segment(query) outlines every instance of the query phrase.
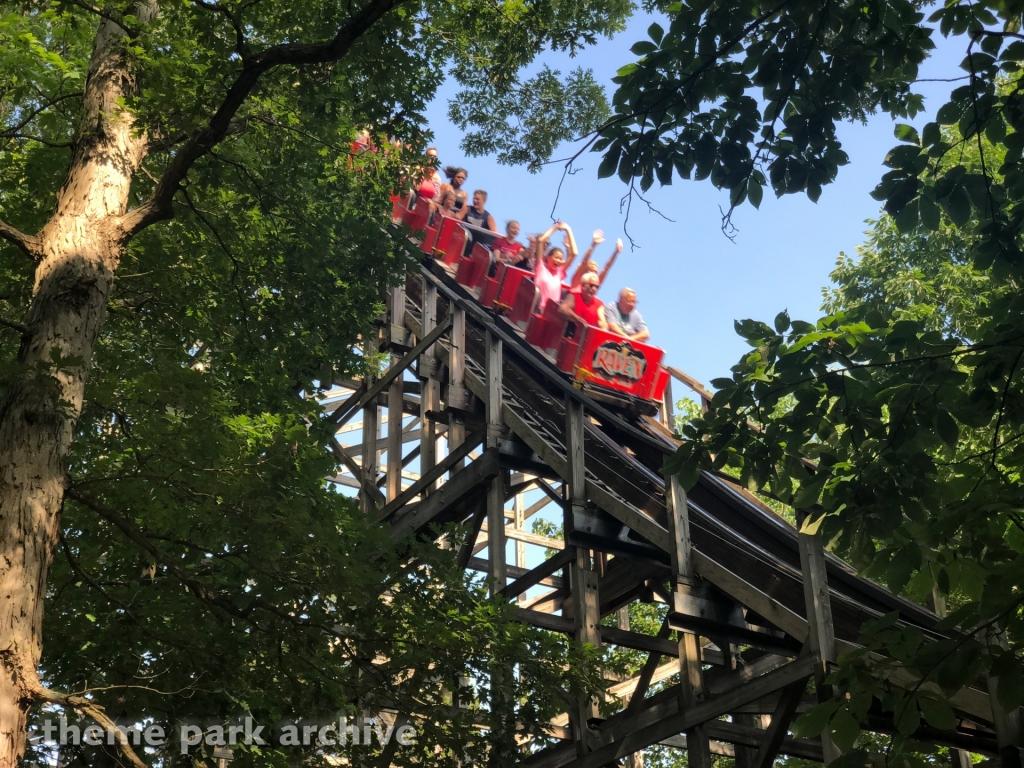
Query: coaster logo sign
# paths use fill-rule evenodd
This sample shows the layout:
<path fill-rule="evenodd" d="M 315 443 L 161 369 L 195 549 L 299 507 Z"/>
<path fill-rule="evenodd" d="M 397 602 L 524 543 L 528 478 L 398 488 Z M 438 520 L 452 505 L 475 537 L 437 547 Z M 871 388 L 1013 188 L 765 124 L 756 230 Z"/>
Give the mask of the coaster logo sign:
<path fill-rule="evenodd" d="M 640 380 L 645 373 L 647 362 L 643 354 L 627 342 L 616 342 L 610 341 L 602 344 L 595 351 L 592 367 L 595 372 L 600 371 L 605 373 L 613 379 L 623 379 L 632 383 Z"/>

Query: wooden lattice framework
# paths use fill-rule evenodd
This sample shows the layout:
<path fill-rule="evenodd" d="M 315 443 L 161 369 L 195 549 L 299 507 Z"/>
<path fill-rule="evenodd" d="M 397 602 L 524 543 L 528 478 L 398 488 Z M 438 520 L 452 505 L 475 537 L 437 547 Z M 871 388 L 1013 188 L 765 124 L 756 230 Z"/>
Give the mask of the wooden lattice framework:
<path fill-rule="evenodd" d="M 621 701 L 621 711 L 604 721 L 597 718 L 596 702 L 582 701 L 550 725 L 562 745 L 524 754 L 523 762 L 535 768 L 642 766 L 639 751 L 657 743 L 688 750 L 690 768 L 710 768 L 712 754 L 734 756 L 738 768 L 768 768 L 781 753 L 828 764 L 839 756 L 827 732 L 812 740 L 787 735 L 793 717 L 830 693 L 824 680 L 837 655 L 854 648 L 863 622 L 892 611 L 933 639 L 942 638 L 937 615 L 862 578 L 824 549 L 820 537 L 800 534 L 749 493 L 722 477 L 705 474 L 689 494 L 658 471 L 677 444 L 665 424 L 672 424 L 671 388 L 659 410 L 576 388 L 505 319 L 482 308 L 441 263 L 429 259 L 389 296 L 376 338 L 366 340 L 365 352 L 389 354 L 390 366 L 380 379 L 349 382 L 330 394 L 328 404 L 339 427 L 332 447 L 345 471 L 330 480 L 357 492 L 363 510 L 390 526 L 395 536 L 429 533 L 430 525 L 465 522 L 472 533 L 457 545 L 460 565 L 486 574 L 494 590 L 515 601 L 518 620 L 595 645 L 610 644 L 648 653 L 641 674 L 610 687 L 609 695 Z M 997 680 L 982 680 L 953 697 L 959 727 L 948 732 L 922 726 L 917 739 L 949 747 L 954 768 L 968 768 L 972 752 L 1020 768 L 1020 713 L 1003 711 L 993 693 Z M 626 608 L 634 600 L 665 602 L 671 610 L 656 637 L 629 630 Z M 524 524 L 537 512 L 561 509 L 562 539 L 528 532 Z M 553 557 L 528 570 L 527 547 L 557 550 Z M 681 371 L 669 370 L 707 405 L 710 395 Z M 893 732 L 892 721 L 879 714 L 870 721 L 877 731 Z M 678 682 L 651 696 L 650 687 L 670 678 Z M 618 612 L 618 627 L 601 626 L 602 617 Z M 914 684 L 910 672 L 897 673 L 896 683 Z"/>

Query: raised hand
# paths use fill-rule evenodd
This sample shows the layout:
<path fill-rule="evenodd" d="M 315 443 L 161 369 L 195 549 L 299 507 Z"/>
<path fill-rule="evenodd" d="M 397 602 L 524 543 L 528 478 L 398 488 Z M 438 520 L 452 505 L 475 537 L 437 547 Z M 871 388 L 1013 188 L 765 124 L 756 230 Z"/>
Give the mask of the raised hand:
<path fill-rule="evenodd" d="M 595 230 L 592 235 L 592 241 L 595 246 L 599 245 L 605 241 L 604 235 L 602 230 Z"/>

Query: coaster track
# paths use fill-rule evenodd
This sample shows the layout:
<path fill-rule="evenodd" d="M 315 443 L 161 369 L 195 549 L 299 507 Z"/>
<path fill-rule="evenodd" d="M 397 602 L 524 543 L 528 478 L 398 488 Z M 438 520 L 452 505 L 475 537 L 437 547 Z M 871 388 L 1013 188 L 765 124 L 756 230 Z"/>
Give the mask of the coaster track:
<path fill-rule="evenodd" d="M 477 295 L 454 279 L 455 270 L 428 256 L 402 287 L 391 290 L 377 338 L 366 340 L 366 353 L 388 352 L 392 364 L 379 379 L 349 382 L 328 401 L 339 427 L 333 447 L 346 470 L 330 480 L 356 490 L 363 509 L 391 526 L 394 535 L 431 536 L 432 525 L 463 522 L 471 532 L 458 551 L 460 565 L 485 572 L 493 590 L 517 602 L 516 619 L 584 642 L 641 650 L 649 654 L 643 673 L 610 689 L 623 702 L 621 712 L 601 721 L 594 702 L 582 701 L 551 725 L 562 744 L 523 755 L 523 765 L 545 768 L 641 765 L 640 751 L 657 743 L 688 750 L 690 768 L 710 768 L 712 754 L 734 756 L 738 768 L 768 768 L 781 753 L 828 764 L 840 756 L 828 732 L 810 740 L 787 735 L 794 716 L 832 693 L 824 680 L 838 656 L 857 648 L 863 622 L 897 610 L 900 624 L 919 628 L 927 641 L 947 637 L 935 613 L 887 591 L 824 550 L 820 537 L 801 534 L 751 494 L 726 477 L 704 473 L 689 494 L 659 470 L 678 445 L 669 429 L 671 392 L 655 420 L 650 407 L 579 385 L 524 340 L 521 327 L 479 304 Z M 995 681 L 979 679 L 952 697 L 959 724 L 951 731 L 922 726 L 914 738 L 950 748 L 954 768 L 968 768 L 969 752 L 1001 758 L 1007 766 L 1020 756 L 1014 718 L 989 694 Z M 668 622 L 657 637 L 628 630 L 626 607 L 636 600 L 668 603 Z M 562 539 L 524 531 L 526 519 L 552 504 L 562 509 Z M 553 558 L 527 569 L 526 547 L 557 549 Z M 896 732 L 890 716 L 872 712 L 870 726 L 883 734 Z M 891 682 L 910 687 L 918 683 L 911 671 L 897 667 Z M 650 696 L 653 684 L 672 678 L 676 683 Z M 618 614 L 619 627 L 601 626 L 603 617 Z M 695 385 L 685 374 L 669 369 L 678 380 Z M 514 542 L 512 562 L 507 562 L 508 541 Z"/>

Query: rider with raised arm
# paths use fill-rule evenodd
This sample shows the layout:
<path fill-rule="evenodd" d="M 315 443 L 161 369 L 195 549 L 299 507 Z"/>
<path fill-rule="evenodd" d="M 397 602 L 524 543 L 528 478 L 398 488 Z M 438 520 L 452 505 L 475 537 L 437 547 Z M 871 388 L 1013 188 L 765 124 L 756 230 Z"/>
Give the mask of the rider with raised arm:
<path fill-rule="evenodd" d="M 565 278 L 566 272 L 576 257 L 577 251 L 571 228 L 563 222 L 559 221 L 537 238 L 536 251 L 535 283 L 539 294 L 538 312 L 542 314 L 548 301 L 561 302 L 562 282 Z M 564 249 L 556 247 L 546 250 L 548 241 L 557 229 L 565 232 L 563 244 L 569 255 L 567 261 Z"/>
<path fill-rule="evenodd" d="M 583 275 L 589 273 L 598 274 L 599 285 L 603 285 L 608 273 L 623 249 L 622 239 L 617 240 L 615 250 L 603 268 L 598 272 L 598 264 L 590 258 L 596 246 L 604 242 L 604 236 L 602 230 L 594 230 L 592 237 L 592 242 L 581 263 L 572 277 L 571 285 L 573 290 L 577 290 Z"/>

